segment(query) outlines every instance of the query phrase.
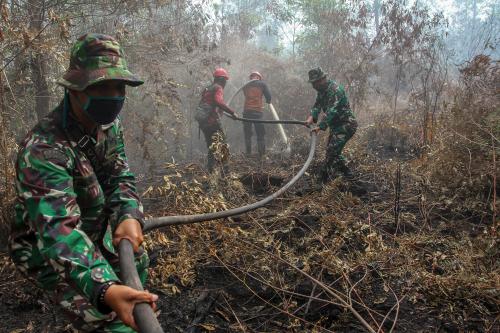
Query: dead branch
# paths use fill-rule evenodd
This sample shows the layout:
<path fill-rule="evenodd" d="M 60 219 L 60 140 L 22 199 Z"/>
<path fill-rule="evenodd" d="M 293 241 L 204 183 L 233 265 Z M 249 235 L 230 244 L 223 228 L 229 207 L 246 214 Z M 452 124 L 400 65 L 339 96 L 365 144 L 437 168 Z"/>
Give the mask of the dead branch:
<path fill-rule="evenodd" d="M 255 246 L 255 245 L 244 240 L 241 240 L 248 245 L 284 263 L 288 266 L 295 270 L 317 284 L 322 288 L 329 294 L 338 300 L 342 305 L 344 307 L 350 311 L 361 323 L 370 333 L 375 333 L 374 329 L 368 324 L 364 318 L 335 291 L 330 288 L 307 273 L 302 270 L 298 268 L 294 265 L 283 259 L 278 255 L 276 255 L 264 249 L 259 248 Z"/>

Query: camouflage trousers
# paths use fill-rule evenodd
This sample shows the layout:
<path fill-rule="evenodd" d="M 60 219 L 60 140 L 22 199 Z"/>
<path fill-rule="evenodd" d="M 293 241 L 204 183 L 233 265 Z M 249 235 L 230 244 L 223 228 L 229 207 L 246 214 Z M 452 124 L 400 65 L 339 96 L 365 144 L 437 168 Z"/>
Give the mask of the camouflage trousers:
<path fill-rule="evenodd" d="M 353 119 L 332 128 L 331 127 L 327 145 L 325 162 L 321 172 L 321 176 L 324 181 L 336 177 L 341 173 L 345 173 L 349 170 L 346 165 L 346 159 L 342 154 L 342 150 L 355 133 L 357 128 L 357 122 Z"/>
<path fill-rule="evenodd" d="M 62 311 L 70 321 L 74 332 L 117 333 L 131 333 L 135 332 L 132 328 L 122 323 L 116 316 L 114 312 L 106 315 L 101 313 L 91 304 L 89 300 L 80 293 L 71 282 L 64 279 L 56 272 L 59 268 L 51 266 L 53 263 L 45 260 L 41 254 L 39 249 L 26 247 L 21 251 L 27 256 L 31 256 L 30 258 L 24 257 L 22 261 L 18 261 L 14 256 L 12 259 L 18 268 L 28 280 L 32 282 L 46 293 L 52 301 L 62 307 Z M 135 259 L 136 267 L 143 285 L 147 277 L 147 269 L 149 265 L 149 259 L 146 252 L 142 250 L 135 255 Z M 102 247 L 100 247 L 102 252 L 119 277 L 120 272 L 118 256 L 111 253 Z"/>

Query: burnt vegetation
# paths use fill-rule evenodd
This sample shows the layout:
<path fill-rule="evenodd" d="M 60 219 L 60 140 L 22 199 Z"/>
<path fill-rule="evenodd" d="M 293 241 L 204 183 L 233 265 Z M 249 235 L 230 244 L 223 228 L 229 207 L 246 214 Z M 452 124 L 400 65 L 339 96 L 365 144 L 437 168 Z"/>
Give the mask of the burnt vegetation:
<path fill-rule="evenodd" d="M 0 315 L 2 332 L 66 332 L 69 323 L 46 297 L 18 275 L 7 254 L 7 236 L 13 213 L 16 142 L 61 99 L 63 91 L 54 84 L 68 63 L 70 42 L 87 31 L 100 32 L 115 36 L 123 44 L 131 67 L 147 81 L 143 88 L 128 92 L 123 118 L 128 158 L 136 174 L 148 217 L 202 213 L 243 206 L 274 192 L 299 170 L 308 153 L 308 130 L 286 125 L 292 148 L 290 156 L 283 152 L 278 131 L 270 125 L 266 127 L 269 152 L 263 161 L 243 156 L 242 124 L 224 119 L 231 154 L 223 150 L 216 158 L 229 158 L 230 175 L 207 174 L 204 169 L 205 146 L 193 116 L 201 92 L 216 66 L 226 67 L 232 76 L 225 91 L 226 101 L 245 83 L 251 70 L 260 70 L 273 93 L 273 103 L 282 119 L 304 119 L 316 96 L 306 79 L 307 69 L 319 65 L 346 88 L 360 127 L 345 149 L 353 179 L 337 178 L 320 188 L 315 175 L 323 157 L 325 134 L 321 138 L 314 167 L 282 197 L 256 211 L 220 221 L 161 229 L 148 234 L 145 243 L 152 261 L 147 289 L 159 294 L 159 319 L 166 332 L 499 332 L 500 277 L 498 235 L 498 186 L 500 125 L 498 42 L 499 30 L 499 2 L 486 0 L 452 1 L 454 7 L 438 7 L 431 1 L 288 0 L 200 1 L 50 1 L 42 0 L 0 2 L 0 247 Z M 231 105 L 240 109 L 242 100 L 238 94 Z"/>

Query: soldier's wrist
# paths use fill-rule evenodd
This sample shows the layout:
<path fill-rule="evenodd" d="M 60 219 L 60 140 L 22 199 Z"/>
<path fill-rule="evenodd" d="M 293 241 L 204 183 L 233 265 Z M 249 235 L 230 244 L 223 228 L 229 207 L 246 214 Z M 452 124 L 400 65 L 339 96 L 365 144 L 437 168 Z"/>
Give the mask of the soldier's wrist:
<path fill-rule="evenodd" d="M 113 311 L 109 305 L 107 305 L 104 299 L 106 293 L 109 289 L 111 286 L 120 284 L 119 282 L 115 281 L 108 281 L 104 283 L 100 286 L 100 287 L 97 300 L 97 309 L 100 313 L 107 314 L 111 313 Z"/>
<path fill-rule="evenodd" d="M 125 213 L 127 214 L 123 214 L 119 219 L 117 224 L 116 225 L 115 229 L 117 228 L 119 224 L 126 220 L 131 219 L 137 220 L 141 227 L 141 229 L 144 229 L 145 223 L 144 215 L 135 213 L 136 214 L 129 213 Z"/>

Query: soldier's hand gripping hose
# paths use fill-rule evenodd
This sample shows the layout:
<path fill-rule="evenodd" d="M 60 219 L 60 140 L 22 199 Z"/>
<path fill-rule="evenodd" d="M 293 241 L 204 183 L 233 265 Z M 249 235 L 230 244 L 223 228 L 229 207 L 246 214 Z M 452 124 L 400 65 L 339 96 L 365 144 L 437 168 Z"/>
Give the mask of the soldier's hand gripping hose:
<path fill-rule="evenodd" d="M 313 133 L 317 134 L 321 129 L 321 128 L 316 126 L 316 127 L 311 128 L 311 133 Z"/>
<path fill-rule="evenodd" d="M 140 292 L 144 290 L 141 282 L 135 265 L 133 248 L 129 240 L 123 239 L 119 244 L 120 269 L 121 281 L 126 285 Z M 139 332 L 144 333 L 162 333 L 164 332 L 154 312 L 156 308 L 155 304 L 157 297 L 154 299 L 145 299 L 141 302 L 136 302 L 135 306 L 132 311 L 135 322 L 135 324 Z"/>
<path fill-rule="evenodd" d="M 312 115 L 309 115 L 305 122 L 309 125 L 310 125 L 314 123 L 314 119 L 313 119 Z"/>
<path fill-rule="evenodd" d="M 113 244 L 116 248 L 122 239 L 128 239 L 132 243 L 135 254 L 139 251 L 139 247 L 142 243 L 144 239 L 141 224 L 135 219 L 126 219 L 119 224 L 115 231 L 113 235 Z"/>
<path fill-rule="evenodd" d="M 113 284 L 107 290 L 103 298 L 104 303 L 111 308 L 124 323 L 136 330 L 139 329 L 134 319 L 133 312 L 135 306 L 140 303 L 150 303 L 145 306 L 151 306 L 153 311 L 156 309 L 156 303 L 158 296 L 144 291 L 140 291 L 125 285 Z"/>

